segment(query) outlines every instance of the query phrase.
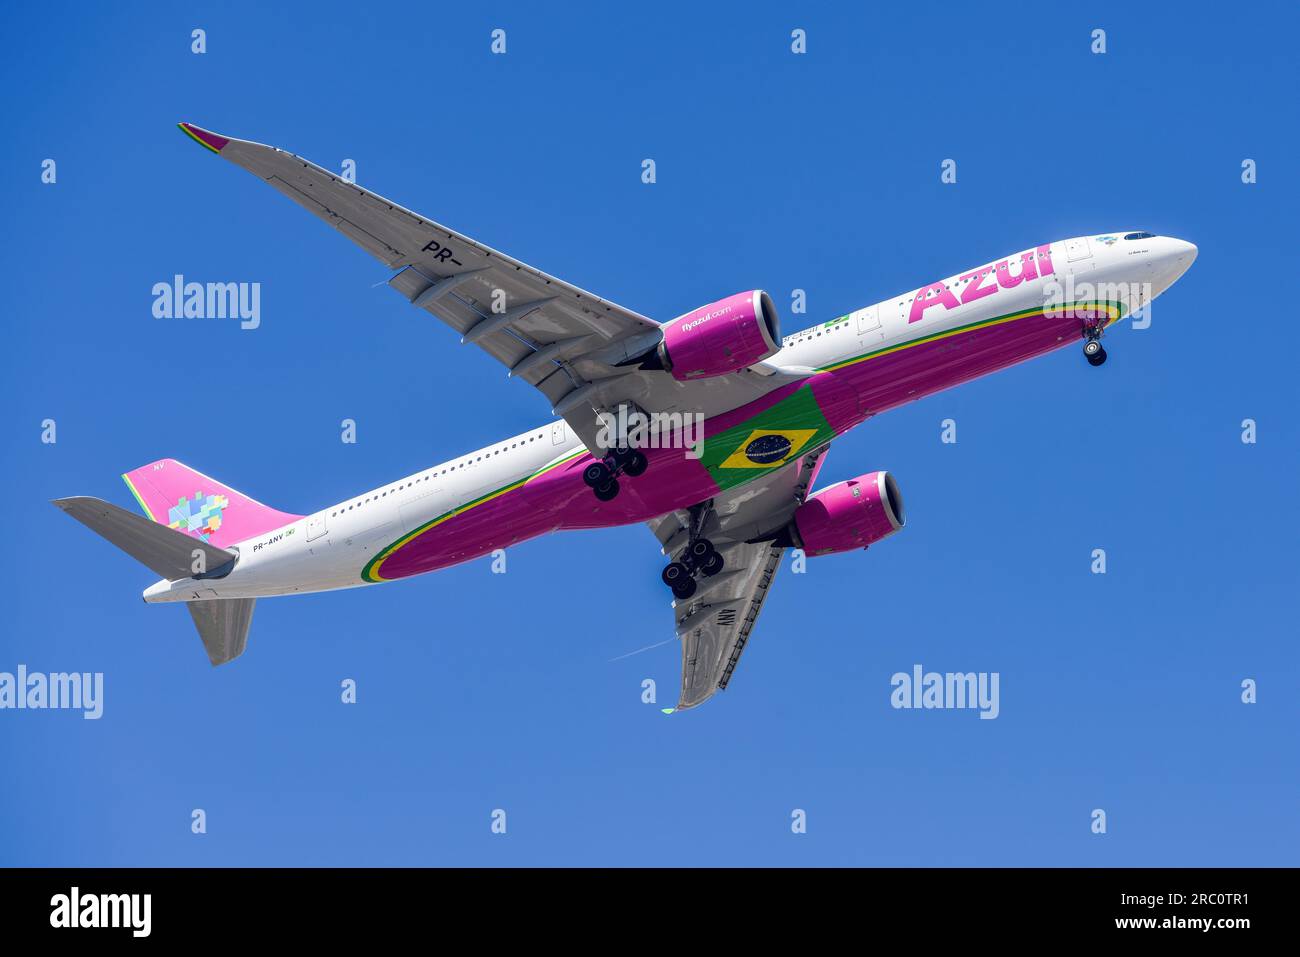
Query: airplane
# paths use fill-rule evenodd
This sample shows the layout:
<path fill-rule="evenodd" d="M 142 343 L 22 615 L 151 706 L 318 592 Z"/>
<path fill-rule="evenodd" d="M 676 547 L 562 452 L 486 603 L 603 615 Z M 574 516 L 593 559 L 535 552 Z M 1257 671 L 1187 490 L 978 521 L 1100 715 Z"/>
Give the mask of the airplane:
<path fill-rule="evenodd" d="M 1198 256 L 1195 244 L 1138 229 L 1039 244 L 783 337 L 772 298 L 762 290 L 741 291 L 662 323 L 579 289 L 383 198 L 289 152 L 181 123 L 180 129 L 209 151 L 251 172 L 330 225 L 388 267 L 387 285 L 545 395 L 556 419 L 303 516 L 273 509 L 171 458 L 155 461 L 122 475 L 146 518 L 100 499 L 70 496 L 53 503 L 162 577 L 142 594 L 147 603 L 185 602 L 213 666 L 242 655 L 258 598 L 376 585 L 456 565 L 550 532 L 645 523 L 660 543 L 682 657 L 679 711 L 697 706 L 728 686 L 787 549 L 801 549 L 809 557 L 863 550 L 902 529 L 906 517 L 898 483 L 889 471 L 877 470 L 812 491 L 832 440 L 878 413 L 1079 342 L 1090 365 L 1104 363 L 1103 333 L 1168 289 Z"/>

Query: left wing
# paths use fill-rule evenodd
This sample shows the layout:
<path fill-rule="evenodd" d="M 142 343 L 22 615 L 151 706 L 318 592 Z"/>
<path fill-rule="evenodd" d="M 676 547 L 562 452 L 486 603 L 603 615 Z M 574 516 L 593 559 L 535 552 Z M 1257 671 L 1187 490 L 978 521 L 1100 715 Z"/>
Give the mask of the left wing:
<path fill-rule="evenodd" d="M 820 469 L 828 446 L 823 446 L 800 457 L 763 478 L 730 491 L 713 500 L 702 531 L 724 558 L 724 569 L 717 575 L 700 579 L 698 589 L 690 599 L 673 601 L 674 616 L 682 653 L 682 682 L 677 710 L 694 707 L 726 688 L 748 641 L 785 550 L 764 539 L 787 526 L 795 509 L 804 501 Z M 674 556 L 687 545 L 692 517 L 688 511 L 672 511 L 648 523 L 667 555 Z"/>

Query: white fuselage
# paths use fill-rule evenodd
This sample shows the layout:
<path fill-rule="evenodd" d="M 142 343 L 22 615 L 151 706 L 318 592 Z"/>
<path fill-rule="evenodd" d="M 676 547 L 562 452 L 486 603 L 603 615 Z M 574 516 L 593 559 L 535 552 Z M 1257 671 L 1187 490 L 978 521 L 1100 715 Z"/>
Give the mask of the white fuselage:
<path fill-rule="evenodd" d="M 271 596 L 355 587 L 366 584 L 359 573 L 377 551 L 431 521 L 585 450 L 577 435 L 560 419 L 355 496 L 236 546 L 239 558 L 232 572 L 222 579 L 160 581 L 144 592 L 145 601 L 156 602 Z M 918 320 L 914 311 L 915 290 L 885 300 L 825 324 L 786 336 L 779 352 L 767 361 L 777 367 L 823 369 L 871 350 L 884 349 L 1042 303 L 1048 282 L 1059 283 L 1067 302 L 1102 297 L 1070 293 L 1078 285 L 1127 284 L 1113 297 L 1123 302 L 1122 315 L 1132 314 L 1166 289 L 1189 266 L 1197 251 L 1190 244 L 1164 237 L 1128 241 L 1109 237 L 1093 237 L 1050 244 L 1054 273 L 950 308 L 941 304 L 926 307 Z M 964 273 L 942 281 L 945 287 L 958 293 L 977 280 Z"/>

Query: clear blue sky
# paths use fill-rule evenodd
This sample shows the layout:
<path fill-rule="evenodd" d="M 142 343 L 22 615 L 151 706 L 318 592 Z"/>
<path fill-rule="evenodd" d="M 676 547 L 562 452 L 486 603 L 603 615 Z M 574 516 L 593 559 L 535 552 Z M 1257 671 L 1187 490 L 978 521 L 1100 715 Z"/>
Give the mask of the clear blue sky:
<path fill-rule="evenodd" d="M 0 355 L 7 592 L 0 669 L 103 671 L 105 715 L 0 711 L 0 864 L 658 864 L 1297 864 L 1297 324 L 1289 305 L 1297 217 L 1294 8 L 1264 4 L 1239 17 L 1185 3 L 987 7 L 939 17 L 929 7 L 652 5 L 622 15 L 605 6 L 312 4 L 310 15 L 261 4 L 6 7 L 3 78 L 6 318 Z M 656 542 L 643 526 L 546 538 L 509 550 L 507 575 L 491 575 L 488 561 L 365 591 L 260 601 L 245 657 L 212 670 L 184 609 L 141 604 L 153 576 L 45 503 L 79 493 L 133 506 L 118 473 L 172 455 L 274 506 L 301 513 L 549 419 L 544 400 L 381 285 L 385 269 L 281 196 L 181 135 L 177 120 L 290 149 L 330 169 L 353 158 L 362 185 L 615 301 L 662 320 L 744 288 L 772 290 L 790 331 L 1047 239 L 1139 227 L 1197 242 L 1199 262 L 1155 307 L 1149 330 L 1115 329 L 1101 370 L 1072 349 L 887 414 L 834 444 L 823 483 L 884 467 L 897 474 L 910 512 L 907 530 L 866 553 L 811 561 L 804 576 L 783 571 L 729 691 L 695 712 L 666 717 L 639 699 L 642 678 L 657 680 L 661 707 L 676 700 L 677 645 L 610 660 L 673 635 Z M 262 328 L 153 319 L 150 288 L 178 273 L 200 281 L 262 282 Z M 1001 716 L 892 710 L 889 677 L 914 666 L 1001 673 Z M 808 290 L 808 316 L 788 315 L 793 288 Z M 359 682 L 359 704 L 338 702 L 343 678 Z M 958 184 L 940 184 L 942 159 L 958 160 Z M 357 445 L 339 442 L 341 419 L 358 421 Z M 508 811 L 508 834 L 489 833 L 492 809 Z M 1092 549 L 1107 549 L 1108 574 L 1090 574 Z M 939 443 L 942 419 L 958 421 L 957 445 Z M 1240 703 L 1242 679 L 1258 681 L 1259 704 Z M 794 27 L 808 30 L 808 54 L 789 52 Z M 1259 184 L 1240 183 L 1242 159 L 1257 160 Z M 191 809 L 207 811 L 208 834 L 190 834 Z M 1091 809 L 1107 810 L 1108 834 L 1090 833 Z M 1090 54 L 1090 31 L 1106 29 L 1108 53 Z M 507 30 L 507 55 L 488 52 L 495 27 Z M 642 159 L 657 160 L 658 184 L 640 183 Z M 793 808 L 807 810 L 808 834 L 790 833 Z M 1245 417 L 1258 420 L 1258 444 L 1239 441 Z M 193 28 L 207 30 L 207 54 L 189 52 Z M 57 184 L 40 183 L 43 159 L 57 160 Z M 57 445 L 40 443 L 45 418 L 57 420 Z"/>

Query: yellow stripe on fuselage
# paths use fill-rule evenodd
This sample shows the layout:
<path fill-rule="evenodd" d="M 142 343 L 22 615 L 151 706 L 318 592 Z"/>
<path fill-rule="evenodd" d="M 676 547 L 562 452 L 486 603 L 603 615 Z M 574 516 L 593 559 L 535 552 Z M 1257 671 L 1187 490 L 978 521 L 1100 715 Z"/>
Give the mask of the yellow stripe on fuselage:
<path fill-rule="evenodd" d="M 477 499 L 464 504 L 446 513 L 415 529 L 385 548 L 367 570 L 363 570 L 363 578 L 373 582 L 390 581 L 378 573 L 385 561 L 404 546 L 425 532 L 476 507 L 500 497 L 523 486 L 540 476 L 571 461 L 586 452 L 585 447 L 580 449 L 528 476 Z"/>
<path fill-rule="evenodd" d="M 953 329 L 935 333 L 826 366 L 817 368 L 817 372 L 834 371 L 873 358 L 895 353 L 911 347 L 935 341 L 976 330 L 1043 314 L 1045 308 L 1040 306 L 1034 308 L 957 327 Z M 1108 303 L 1076 303 L 1069 306 L 1052 307 L 1056 309 L 1076 308 L 1081 305 L 1095 306 L 1106 309 L 1110 316 L 1106 325 L 1114 323 L 1119 317 L 1119 309 Z"/>

